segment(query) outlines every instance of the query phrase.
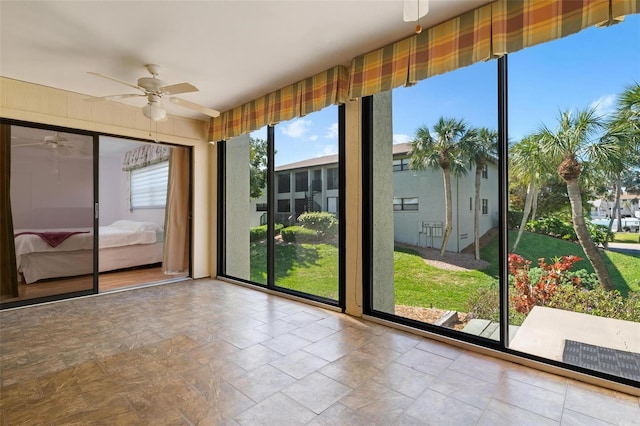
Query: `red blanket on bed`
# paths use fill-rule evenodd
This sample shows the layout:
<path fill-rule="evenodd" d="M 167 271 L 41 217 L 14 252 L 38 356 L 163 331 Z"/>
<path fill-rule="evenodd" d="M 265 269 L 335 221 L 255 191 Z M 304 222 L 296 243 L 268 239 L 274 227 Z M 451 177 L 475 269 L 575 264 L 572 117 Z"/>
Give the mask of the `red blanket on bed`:
<path fill-rule="evenodd" d="M 52 247 L 56 247 L 72 235 L 84 233 L 88 233 L 91 231 L 58 231 L 54 232 L 21 232 L 14 235 L 15 237 L 27 234 L 40 236 L 39 237 Z"/>

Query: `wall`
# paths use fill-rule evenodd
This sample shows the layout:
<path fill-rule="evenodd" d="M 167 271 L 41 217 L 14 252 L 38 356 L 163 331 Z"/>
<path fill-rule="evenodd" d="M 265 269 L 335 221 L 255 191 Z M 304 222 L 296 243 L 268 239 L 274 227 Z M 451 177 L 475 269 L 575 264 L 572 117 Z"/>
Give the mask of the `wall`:
<path fill-rule="evenodd" d="M 122 171 L 122 162 L 126 151 L 133 149 L 142 144 L 126 140 L 111 138 L 100 138 L 99 179 L 100 226 L 105 226 L 121 219 L 141 221 L 150 221 L 164 227 L 165 215 L 165 209 L 138 209 L 130 212 L 128 199 L 129 189 L 128 172 Z M 104 152 L 112 149 L 115 143 L 121 146 L 118 152 Z M 109 144 L 109 149 L 105 149 L 105 144 Z"/>
<path fill-rule="evenodd" d="M 11 183 L 12 214 L 15 229 L 82 228 L 93 226 L 93 190 L 92 186 L 93 166 L 91 157 L 77 155 L 69 156 L 58 153 L 55 149 L 44 146 L 17 147 L 12 150 Z"/>
<path fill-rule="evenodd" d="M 114 102 L 100 102 L 88 103 L 83 100 L 88 96 L 62 90 L 6 78 L 0 76 L 0 117 L 75 129 L 80 129 L 146 140 L 151 140 L 154 136 L 165 142 L 193 147 L 193 205 L 192 265 L 194 278 L 210 276 L 210 266 L 215 264 L 215 244 L 210 244 L 210 221 L 211 217 L 210 182 L 214 174 L 210 173 L 210 168 L 215 169 L 215 162 L 210 163 L 209 146 L 207 139 L 208 122 L 174 116 L 169 116 L 167 121 L 158 123 L 156 135 L 149 135 L 149 120 L 144 117 L 139 108 Z"/>

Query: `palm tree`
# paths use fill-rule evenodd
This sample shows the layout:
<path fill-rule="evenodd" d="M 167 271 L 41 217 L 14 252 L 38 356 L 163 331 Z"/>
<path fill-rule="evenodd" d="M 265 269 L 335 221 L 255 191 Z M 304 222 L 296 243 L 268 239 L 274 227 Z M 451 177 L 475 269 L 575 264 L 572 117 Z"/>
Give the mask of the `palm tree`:
<path fill-rule="evenodd" d="M 511 250 L 515 252 L 527 223 L 530 215 L 534 220 L 538 195 L 541 185 L 547 178 L 550 172 L 549 167 L 549 162 L 539 148 L 540 135 L 532 134 L 526 136 L 518 143 L 513 146 L 510 150 L 510 173 L 519 177 L 523 184 L 527 186 L 525 202 L 523 210 L 523 214 L 519 228 L 517 237 Z"/>
<path fill-rule="evenodd" d="M 451 175 L 461 175 L 467 173 L 468 159 L 463 154 L 461 143 L 474 136 L 475 132 L 469 129 L 466 123 L 462 120 L 440 117 L 433 127 L 433 136 L 430 132 L 428 127 L 422 126 L 417 129 L 415 137 L 411 142 L 411 146 L 409 168 L 416 170 L 424 170 L 428 168 L 438 168 L 442 170 L 444 185 L 446 218 L 440 255 L 443 256 L 452 230 L 452 210 Z"/>
<path fill-rule="evenodd" d="M 554 131 L 543 125 L 540 131 L 540 146 L 544 153 L 557 164 L 557 172 L 566 184 L 571 207 L 573 226 L 579 241 L 588 259 L 592 265 L 602 287 L 607 290 L 614 290 L 615 286 L 607 269 L 601 254 L 593 242 L 586 226 L 582 203 L 580 181 L 583 172 L 588 173 L 589 168 L 607 168 L 619 155 L 620 151 L 615 143 L 602 143 L 602 139 L 597 137 L 603 126 L 601 119 L 597 116 L 593 107 L 578 111 L 574 116 L 570 111 L 561 111 L 557 127 Z"/>
<path fill-rule="evenodd" d="M 480 213 L 480 191 L 482 171 L 487 165 L 490 160 L 497 158 L 498 142 L 498 136 L 497 131 L 484 127 L 479 129 L 475 133 L 475 137 L 470 137 L 465 139 L 465 143 L 463 148 L 465 156 L 469 158 L 471 164 L 475 164 L 475 189 L 474 212 L 474 253 L 476 261 L 480 259 L 480 227 L 479 223 Z"/>

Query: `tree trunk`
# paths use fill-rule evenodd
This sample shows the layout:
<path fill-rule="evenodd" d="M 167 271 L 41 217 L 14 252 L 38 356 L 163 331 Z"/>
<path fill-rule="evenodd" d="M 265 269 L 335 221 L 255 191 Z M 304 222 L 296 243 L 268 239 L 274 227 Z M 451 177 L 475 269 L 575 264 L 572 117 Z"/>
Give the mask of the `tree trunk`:
<path fill-rule="evenodd" d="M 537 211 L 538 201 L 538 196 L 539 192 L 536 184 L 533 187 L 533 198 L 532 203 L 531 220 L 535 220 Z"/>
<path fill-rule="evenodd" d="M 474 255 L 476 260 L 480 260 L 480 226 L 479 222 L 480 216 L 480 194 L 481 178 L 482 170 L 484 166 L 484 162 L 480 161 L 476 166 L 475 175 L 475 189 L 474 212 Z"/>
<path fill-rule="evenodd" d="M 523 215 L 516 240 L 510 252 L 515 252 L 527 223 L 527 219 L 531 210 L 534 190 L 534 184 L 532 180 L 528 185 L 526 194 L 525 203 L 523 210 Z"/>
<path fill-rule="evenodd" d="M 602 255 L 593 242 L 586 226 L 583 214 L 583 210 L 581 200 L 580 188 L 577 179 L 566 181 L 568 194 L 571 205 L 573 225 L 580 244 L 584 251 L 586 256 L 593 267 L 601 286 L 608 291 L 614 290 L 615 287 L 603 259 Z"/>
<path fill-rule="evenodd" d="M 621 216 L 620 202 L 621 194 L 621 184 L 620 179 L 616 179 L 615 185 L 616 191 L 615 206 L 617 218 L 618 223 L 617 232 L 623 232 Z"/>
<path fill-rule="evenodd" d="M 451 176 L 449 168 L 443 168 L 443 176 L 445 196 L 445 206 L 446 214 L 445 227 L 444 231 L 442 244 L 440 252 L 440 255 L 443 256 L 446 250 L 447 243 L 451 233 L 452 227 L 452 204 L 451 185 L 450 178 Z"/>

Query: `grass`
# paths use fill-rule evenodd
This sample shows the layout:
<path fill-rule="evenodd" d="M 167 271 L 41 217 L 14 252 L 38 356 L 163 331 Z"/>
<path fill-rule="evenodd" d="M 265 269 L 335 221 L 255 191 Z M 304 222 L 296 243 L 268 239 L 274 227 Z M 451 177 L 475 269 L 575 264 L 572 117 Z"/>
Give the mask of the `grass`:
<path fill-rule="evenodd" d="M 275 286 L 282 287 L 335 300 L 338 299 L 338 248 L 328 244 L 277 244 L 275 252 Z M 251 243 L 251 280 L 266 285 L 266 245 L 263 241 L 256 243 Z"/>
<path fill-rule="evenodd" d="M 481 257 L 490 263 L 486 269 L 470 271 L 449 271 L 430 266 L 413 250 L 396 247 L 394 254 L 394 279 L 396 304 L 462 311 L 467 311 L 467 299 L 480 287 L 485 287 L 496 281 L 499 275 L 498 238 L 481 250 Z M 335 300 L 338 296 L 338 248 L 328 244 L 277 244 L 275 256 L 275 268 L 276 286 L 282 287 Z M 575 255 L 584 259 L 574 265 L 573 270 L 583 269 L 594 272 L 578 244 L 542 235 L 524 232 L 517 253 L 532 261 L 535 267 L 538 258 L 544 257 L 549 261 L 553 256 Z M 640 257 L 609 251 L 603 251 L 604 258 L 617 288 L 624 297 L 630 292 L 640 292 Z M 251 244 L 251 281 L 266 284 L 266 246 L 264 242 Z M 517 232 L 509 232 L 510 248 Z"/>
<path fill-rule="evenodd" d="M 614 238 L 613 242 L 620 243 L 627 243 L 632 244 L 632 243 L 636 244 L 639 243 L 639 236 L 640 234 L 636 233 L 631 233 L 618 232 L 614 233 Z"/>

